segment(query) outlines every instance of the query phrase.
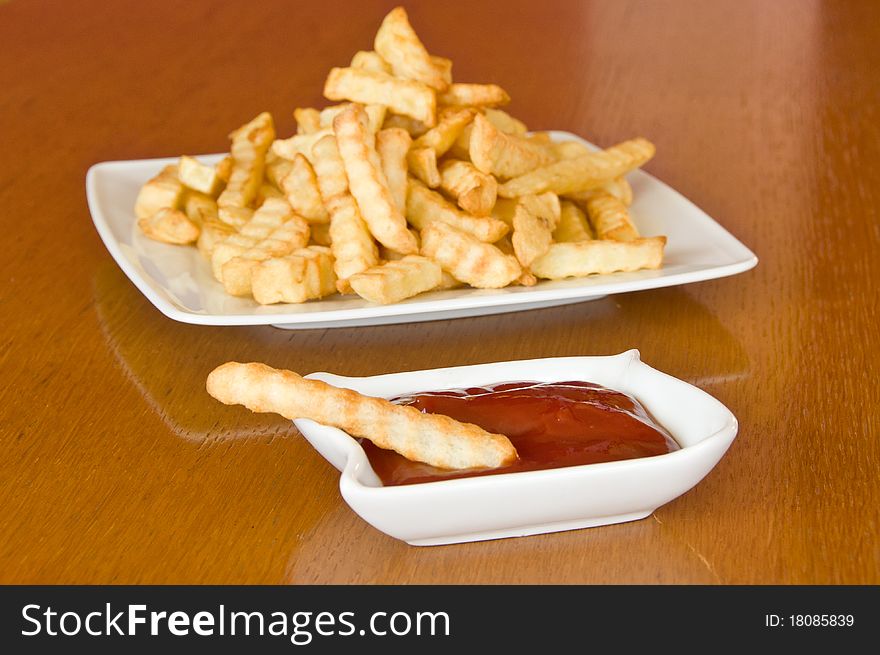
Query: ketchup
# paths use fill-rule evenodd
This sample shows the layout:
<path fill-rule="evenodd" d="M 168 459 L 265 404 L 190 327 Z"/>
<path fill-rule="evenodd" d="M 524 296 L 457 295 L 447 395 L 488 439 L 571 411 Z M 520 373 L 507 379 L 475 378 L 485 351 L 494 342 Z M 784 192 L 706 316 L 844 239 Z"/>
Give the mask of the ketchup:
<path fill-rule="evenodd" d="M 488 431 L 508 436 L 518 453 L 518 460 L 507 466 L 491 469 L 448 470 L 409 460 L 393 451 L 382 449 L 364 439 L 359 440 L 375 472 L 386 486 L 409 484 L 465 477 L 546 469 L 661 455 L 679 449 L 672 437 L 654 421 L 638 401 L 629 395 L 587 382 L 572 381 L 558 383 L 510 382 L 484 387 L 427 392 L 395 398 L 392 402 L 414 406 L 423 412 L 444 414 L 460 421 L 476 424 Z"/>

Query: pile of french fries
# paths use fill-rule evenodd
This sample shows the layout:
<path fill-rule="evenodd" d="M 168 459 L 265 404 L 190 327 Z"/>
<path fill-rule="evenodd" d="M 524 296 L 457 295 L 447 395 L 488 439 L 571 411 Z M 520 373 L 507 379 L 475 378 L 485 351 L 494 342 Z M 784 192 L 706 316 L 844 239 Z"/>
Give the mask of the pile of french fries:
<path fill-rule="evenodd" d="M 623 175 L 649 161 L 656 148 L 640 137 L 594 153 L 578 142 L 552 142 L 546 133 L 529 133 L 525 125 L 499 108 L 511 100 L 498 85 L 452 82 L 452 61 L 429 54 L 400 6 L 386 16 L 374 40 L 374 51 L 357 51 L 348 67 L 331 69 L 324 87 L 325 98 L 342 104 L 294 110 L 298 133 L 286 139 L 277 138 L 271 114 L 263 113 L 231 134 L 231 153 L 213 167 L 185 155 L 142 186 L 134 210 L 144 235 L 169 244 L 195 244 L 228 294 L 253 297 L 260 304 L 305 302 L 338 293 L 354 293 L 373 303 L 394 303 L 430 290 L 460 287 L 499 288 L 514 284 L 531 286 L 541 279 L 557 279 L 661 267 L 666 238 L 640 236 L 628 212 L 633 192 Z"/>

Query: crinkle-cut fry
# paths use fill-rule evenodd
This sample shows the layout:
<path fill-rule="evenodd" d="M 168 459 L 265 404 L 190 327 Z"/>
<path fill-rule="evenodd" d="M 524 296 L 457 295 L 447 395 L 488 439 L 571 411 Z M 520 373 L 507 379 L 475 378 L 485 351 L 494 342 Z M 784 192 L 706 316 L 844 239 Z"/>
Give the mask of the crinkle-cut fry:
<path fill-rule="evenodd" d="M 368 117 L 371 132 L 376 133 L 382 128 L 388 114 L 386 105 L 372 104 L 368 104 L 364 106 Z M 337 115 L 347 107 L 349 103 L 344 103 L 336 105 L 332 105 L 321 110 L 320 115 L 321 127 L 332 129 L 333 121 Z"/>
<path fill-rule="evenodd" d="M 199 251 L 206 260 L 211 261 L 213 251 L 216 245 L 237 232 L 235 228 L 217 219 L 208 219 L 202 224 L 200 234 L 198 238 L 197 245 Z"/>
<path fill-rule="evenodd" d="M 262 184 L 259 189 L 256 197 L 254 201 L 254 205 L 257 209 L 262 206 L 268 198 L 285 198 L 284 193 L 278 189 L 275 185 L 267 181 Z"/>
<path fill-rule="evenodd" d="M 304 232 L 304 241 L 302 236 L 298 236 L 291 244 L 289 251 L 305 245 L 308 239 L 308 224 L 301 217 L 295 217 L 288 203 L 283 199 L 267 199 L 259 209 L 253 213 L 251 219 L 241 226 L 240 230 L 214 246 L 211 257 L 213 274 L 217 280 L 223 282 L 223 266 L 231 259 L 238 256 L 255 247 L 262 241 L 271 238 L 274 231 L 280 228 L 287 222 L 293 221 L 297 232 Z"/>
<path fill-rule="evenodd" d="M 520 202 L 516 208 L 513 220 L 513 232 L 511 240 L 516 258 L 523 267 L 529 267 L 533 260 L 547 252 L 552 241 L 552 227 L 548 220 L 533 213 L 525 203 Z"/>
<path fill-rule="evenodd" d="M 187 218 L 183 212 L 177 209 L 167 208 L 162 208 L 150 217 L 138 219 L 138 226 L 145 235 L 151 239 L 165 243 L 182 245 L 194 243 L 198 238 L 200 233 L 199 226 Z"/>
<path fill-rule="evenodd" d="M 224 404 L 240 404 L 255 412 L 273 412 L 290 419 L 305 418 L 343 430 L 353 437 L 366 438 L 381 448 L 393 450 L 409 459 L 448 469 L 498 467 L 513 462 L 517 457 L 516 450 L 505 436 L 489 433 L 475 425 L 459 422 L 445 415 L 422 413 L 416 407 L 394 404 L 385 399 L 366 396 L 352 390 L 335 387 L 321 381 L 304 379 L 292 371 L 277 370 L 262 364 L 228 362 L 215 369 L 208 377 L 206 387 L 209 394 Z"/>
<path fill-rule="evenodd" d="M 587 220 L 586 214 L 574 203 L 570 201 L 564 200 L 561 203 L 561 209 L 560 220 L 556 228 L 553 233 L 553 239 L 557 242 L 567 242 L 586 241 L 594 238 L 592 229 Z"/>
<path fill-rule="evenodd" d="M 336 293 L 336 278 L 333 267 L 333 258 L 329 248 L 320 246 L 312 246 L 306 248 L 298 249 L 286 256 L 267 259 L 256 264 L 252 273 L 252 291 L 254 299 L 260 304 L 289 303 L 300 303 Z"/>
<path fill-rule="evenodd" d="M 524 205 L 530 212 L 546 221 L 552 230 L 555 229 L 559 222 L 561 213 L 561 205 L 558 195 L 551 192 L 547 192 L 539 194 L 532 194 L 520 197 L 518 203 Z"/>
<path fill-rule="evenodd" d="M 390 64 L 386 61 L 375 51 L 364 51 L 362 50 L 355 53 L 350 63 L 350 67 L 380 72 L 388 74 L 392 74 L 392 69 Z"/>
<path fill-rule="evenodd" d="M 596 233 L 598 239 L 609 239 L 619 241 L 632 241 L 639 238 L 639 234 L 629 215 L 626 205 L 619 199 L 609 193 L 603 192 L 594 195 L 587 200 L 586 204 L 589 220 Z"/>
<path fill-rule="evenodd" d="M 428 131 L 428 127 L 420 121 L 407 116 L 388 112 L 383 123 L 383 129 L 394 128 L 400 128 L 406 130 L 412 138 L 417 138 Z"/>
<path fill-rule="evenodd" d="M 139 191 L 134 208 L 135 218 L 142 219 L 150 218 L 161 209 L 166 208 L 174 209 L 178 208 L 183 197 L 184 188 L 178 177 L 177 166 L 172 164 L 165 167 L 153 178 L 148 181 Z"/>
<path fill-rule="evenodd" d="M 553 162 L 555 158 L 545 145 L 529 142 L 526 138 L 502 133 L 481 114 L 477 114 L 473 120 L 470 134 L 469 149 L 470 159 L 480 171 L 503 178 L 515 178 L 535 169 Z"/>
<path fill-rule="evenodd" d="M 418 81 L 438 90 L 447 89 L 446 72 L 434 62 L 410 24 L 405 9 L 398 6 L 386 15 L 374 39 L 374 49 L 382 58 L 390 64 L 393 74 L 398 77 Z"/>
<path fill-rule="evenodd" d="M 348 277 L 378 264 L 378 249 L 353 197 L 346 192 L 331 199 L 328 206 L 331 215 L 330 230 L 330 245 L 334 259 L 334 269 L 338 278 L 337 287 L 341 293 L 349 293 Z"/>
<path fill-rule="evenodd" d="M 418 247 L 407 226 L 405 217 L 395 204 L 382 169 L 380 158 L 373 145 L 374 139 L 368 128 L 366 115 L 362 106 L 354 103 L 334 119 L 334 125 L 339 153 L 344 163 L 351 194 L 356 200 L 362 216 L 374 237 L 385 246 L 406 254 L 417 252 Z"/>
<path fill-rule="evenodd" d="M 240 229 L 252 219 L 255 210 L 248 207 L 242 207 L 220 206 L 218 209 L 218 216 L 219 220 L 231 226 L 237 230 Z"/>
<path fill-rule="evenodd" d="M 353 68 L 332 68 L 324 85 L 324 94 L 328 99 L 336 101 L 346 100 L 367 105 L 372 104 L 385 105 L 394 113 L 409 116 L 422 122 L 430 128 L 436 123 L 436 98 L 434 90 L 427 85 L 413 80 L 402 79 L 379 72 Z"/>
<path fill-rule="evenodd" d="M 584 144 L 577 141 L 564 141 L 560 142 L 553 142 L 550 147 L 557 159 L 571 159 L 590 154 L 595 151 L 590 149 Z"/>
<path fill-rule="evenodd" d="M 238 296 L 245 296 L 252 294 L 252 274 L 257 263 L 264 260 L 288 254 L 294 250 L 305 247 L 309 239 L 309 230 L 308 225 L 301 217 L 295 216 L 271 232 L 268 237 L 260 241 L 239 255 L 232 258 L 222 265 L 222 282 L 227 293 Z"/>
<path fill-rule="evenodd" d="M 608 240 L 594 240 L 552 244 L 547 253 L 532 262 L 531 271 L 540 278 L 561 279 L 568 277 L 581 277 L 593 274 L 603 274 L 661 268 L 666 237 L 660 236 L 639 239 L 627 242 Z"/>
<path fill-rule="evenodd" d="M 407 155 L 407 162 L 411 173 L 429 187 L 436 188 L 440 186 L 440 175 L 437 164 L 437 156 L 434 150 L 430 148 L 412 148 Z"/>
<path fill-rule="evenodd" d="M 232 170 L 226 187 L 218 198 L 218 206 L 247 207 L 254 198 L 263 179 L 266 152 L 275 138 L 274 124 L 271 116 L 268 112 L 264 112 L 231 134 L 232 142 L 231 153 L 233 160 Z"/>
<path fill-rule="evenodd" d="M 348 192 L 348 181 L 343 162 L 339 154 L 336 138 L 333 134 L 328 134 L 314 144 L 312 151 L 312 162 L 320 194 L 329 214 L 329 203 L 335 197 Z"/>
<path fill-rule="evenodd" d="M 437 157 L 444 155 L 452 146 L 462 131 L 474 118 L 476 111 L 472 109 L 457 109 L 450 112 L 444 112 L 437 125 L 416 139 L 412 144 L 413 149 L 424 148 L 430 148 L 436 153 Z"/>
<path fill-rule="evenodd" d="M 469 162 L 460 160 L 446 160 L 440 164 L 441 187 L 447 194 L 455 198 L 460 208 L 471 215 L 482 217 L 490 215 L 497 199 L 497 182 L 494 176 L 483 173 Z"/>
<path fill-rule="evenodd" d="M 215 167 L 204 164 L 193 157 L 184 155 L 180 157 L 178 164 L 178 176 L 181 183 L 189 189 L 195 191 L 211 196 L 216 196 L 221 183 Z"/>
<path fill-rule="evenodd" d="M 316 142 L 325 136 L 333 133 L 331 128 L 322 128 L 316 132 L 305 134 L 297 134 L 286 139 L 278 139 L 273 142 L 271 146 L 271 152 L 284 160 L 293 161 L 297 154 L 302 154 L 309 158 L 311 157 L 312 148 Z"/>
<path fill-rule="evenodd" d="M 632 205 L 633 195 L 633 191 L 631 186 L 625 177 L 621 176 L 605 182 L 601 186 L 585 191 L 575 192 L 565 195 L 585 209 L 586 203 L 594 194 L 606 192 L 616 197 L 620 200 L 627 206 Z"/>
<path fill-rule="evenodd" d="M 234 161 L 231 155 L 227 155 L 215 165 L 216 175 L 223 185 L 227 184 L 231 175 Z"/>
<path fill-rule="evenodd" d="M 329 223 L 329 215 L 325 207 L 314 170 L 308 159 L 303 154 L 298 153 L 293 160 L 290 170 L 281 180 L 280 186 L 288 202 L 295 212 L 311 223 Z"/>
<path fill-rule="evenodd" d="M 435 288 L 440 284 L 442 277 L 440 265 L 429 259 L 418 255 L 408 255 L 399 260 L 387 262 L 352 276 L 348 280 L 354 292 L 370 302 L 381 304 L 395 303 Z"/>
<path fill-rule="evenodd" d="M 491 217 L 478 217 L 463 212 L 438 193 L 431 190 L 414 178 L 410 178 L 408 187 L 406 216 L 410 223 L 418 229 L 423 230 L 433 223 L 439 222 L 448 224 L 467 233 L 482 242 L 491 243 L 496 241 L 510 230 L 507 224 Z"/>
<path fill-rule="evenodd" d="M 439 56 L 431 55 L 431 62 L 438 73 L 446 88 L 452 83 L 452 73 L 453 63 L 451 59 Z"/>
<path fill-rule="evenodd" d="M 320 131 L 321 127 L 320 120 L 320 112 L 314 108 L 298 108 L 294 110 L 294 115 L 297 125 L 297 134 L 303 135 L 310 134 Z"/>
<path fill-rule="evenodd" d="M 206 221 L 218 219 L 218 208 L 215 200 L 209 195 L 196 191 L 189 190 L 184 194 L 183 203 L 183 211 L 190 220 L 198 226 L 203 225 Z"/>
<path fill-rule="evenodd" d="M 504 133 L 519 136 L 525 136 L 528 131 L 527 126 L 521 121 L 515 118 L 503 110 L 489 107 L 484 107 L 482 112 L 486 119 L 500 131 Z"/>
<path fill-rule="evenodd" d="M 407 154 L 412 143 L 410 135 L 403 128 L 386 128 L 376 134 L 376 150 L 379 155 L 383 172 L 395 204 L 401 212 L 405 211 L 407 188 Z"/>
<path fill-rule="evenodd" d="M 330 226 L 329 222 L 324 224 L 310 224 L 310 245 L 329 246 L 331 245 L 330 231 Z"/>
<path fill-rule="evenodd" d="M 421 253 L 437 262 L 445 270 L 449 272 L 457 279 L 478 288 L 502 288 L 520 277 L 522 269 L 515 257 L 503 253 L 491 243 L 484 243 L 467 233 L 443 222 L 434 222 L 421 231 L 422 243 Z"/>
<path fill-rule="evenodd" d="M 641 166 L 653 156 L 656 147 L 644 138 L 637 138 L 619 144 L 607 149 L 572 159 L 565 159 L 522 174 L 500 185 L 498 194 L 507 197 L 514 197 L 547 191 L 552 191 L 561 195 L 592 189 Z"/>
<path fill-rule="evenodd" d="M 511 101 L 508 93 L 498 85 L 490 84 L 453 83 L 444 91 L 438 94 L 438 105 L 472 107 L 496 107 L 506 105 Z"/>

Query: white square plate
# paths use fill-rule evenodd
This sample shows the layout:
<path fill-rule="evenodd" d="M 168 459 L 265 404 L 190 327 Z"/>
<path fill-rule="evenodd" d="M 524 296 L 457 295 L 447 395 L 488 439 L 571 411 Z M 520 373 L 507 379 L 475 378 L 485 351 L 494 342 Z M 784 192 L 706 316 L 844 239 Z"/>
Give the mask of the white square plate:
<path fill-rule="evenodd" d="M 133 208 L 139 188 L 162 168 L 177 158 L 102 162 L 89 168 L 86 180 L 87 198 L 95 226 L 110 253 L 135 286 L 165 315 L 181 322 L 210 325 L 248 325 L 269 324 L 292 329 L 336 327 L 412 322 L 526 310 L 596 299 L 605 295 L 688 283 L 734 275 L 756 266 L 757 258 L 751 251 L 695 205 L 663 183 L 643 171 L 633 171 L 628 177 L 635 193 L 631 213 L 642 235 L 666 235 L 668 237 L 662 270 L 643 271 L 555 281 L 541 281 L 534 287 L 518 286 L 494 290 L 460 289 L 430 292 L 393 305 L 374 305 L 355 296 L 336 296 L 299 305 L 285 304 L 262 306 L 250 299 L 229 296 L 211 274 L 210 268 L 195 248 L 162 244 L 144 237 L 137 228 Z M 587 142 L 568 132 L 551 132 L 553 140 Z M 211 155 L 200 158 L 209 163 L 217 162 L 222 155 Z"/>
<path fill-rule="evenodd" d="M 317 373 L 306 376 L 372 396 L 389 398 L 416 392 L 485 385 L 507 381 L 555 382 L 580 379 L 633 395 L 674 438 L 682 449 L 653 457 L 541 470 L 383 487 L 359 443 L 341 430 L 304 419 L 294 420 L 297 429 L 340 473 L 340 492 L 350 507 L 367 522 L 383 532 L 414 545 L 434 545 L 521 536 L 590 527 L 640 519 L 695 486 L 720 460 L 737 434 L 737 419 L 724 405 L 700 389 L 641 363 L 638 351 L 631 350 L 616 356 L 554 358 L 504 362 L 356 378 Z"/>

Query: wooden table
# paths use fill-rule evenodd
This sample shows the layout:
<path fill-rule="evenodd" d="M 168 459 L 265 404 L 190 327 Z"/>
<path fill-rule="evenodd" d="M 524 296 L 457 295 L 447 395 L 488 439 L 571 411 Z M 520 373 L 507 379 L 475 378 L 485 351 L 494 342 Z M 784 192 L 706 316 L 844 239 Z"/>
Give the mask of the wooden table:
<path fill-rule="evenodd" d="M 658 144 L 658 156 L 645 168 L 692 199 L 759 255 L 758 268 L 737 277 L 525 313 L 388 327 L 290 332 L 267 327 L 201 327 L 172 322 L 154 309 L 117 268 L 94 231 L 85 202 L 84 171 L 96 161 L 222 151 L 228 131 L 262 110 L 273 111 L 281 134 L 291 134 L 293 107 L 318 105 L 325 73 L 371 43 L 387 2 L 73 3 L 14 0 L 0 4 L 0 116 L 3 122 L 0 167 L 2 379 L 0 390 L 0 583 L 879 583 L 880 579 L 878 460 L 880 358 L 877 353 L 880 177 L 880 13 L 873 3 L 749 2 L 411 2 L 410 17 L 431 51 L 454 58 L 457 80 L 498 82 L 513 95 L 512 111 L 534 129 L 562 128 L 607 145 L 640 133 Z M 722 462 L 693 490 L 642 521 L 588 530 L 456 546 L 415 549 L 379 533 L 354 515 L 340 498 L 336 474 L 283 419 L 220 406 L 203 392 L 206 374 L 223 360 L 258 360 L 304 372 L 326 370 L 357 375 L 543 356 L 615 353 L 636 346 L 653 366 L 699 385 L 730 407 L 740 420 L 740 434 Z"/>

